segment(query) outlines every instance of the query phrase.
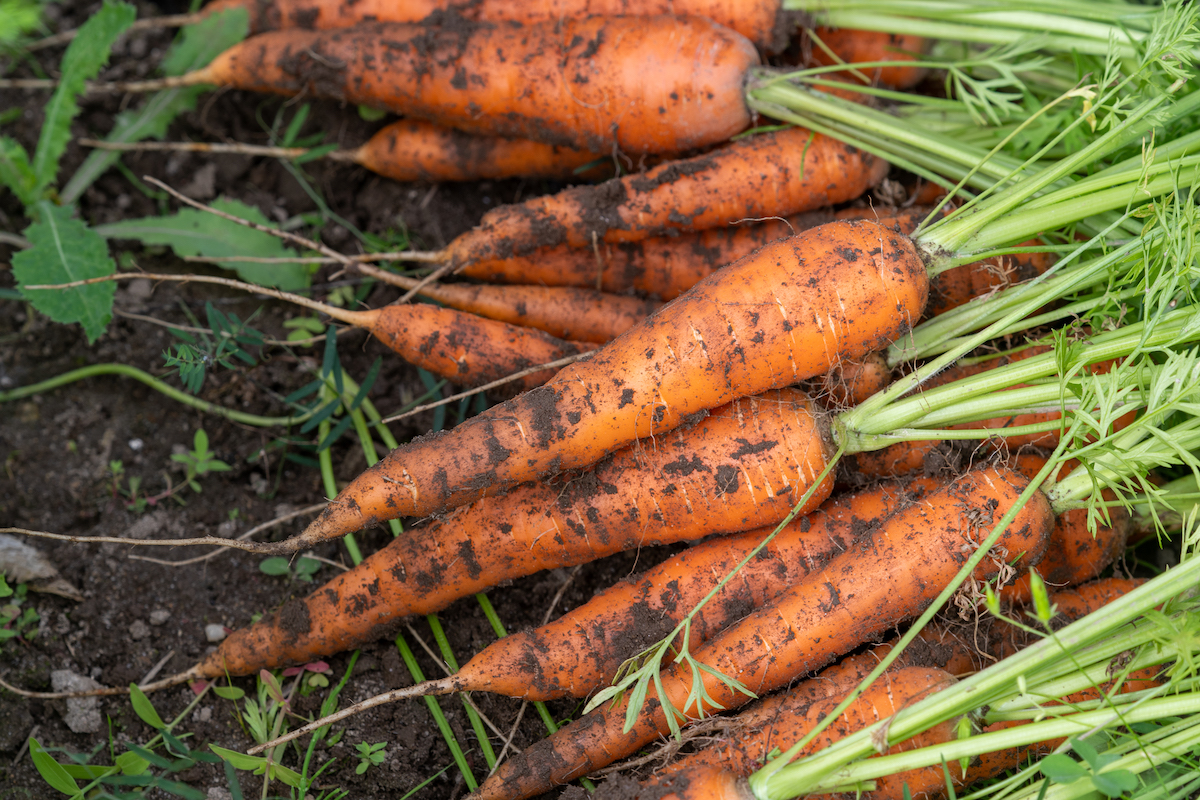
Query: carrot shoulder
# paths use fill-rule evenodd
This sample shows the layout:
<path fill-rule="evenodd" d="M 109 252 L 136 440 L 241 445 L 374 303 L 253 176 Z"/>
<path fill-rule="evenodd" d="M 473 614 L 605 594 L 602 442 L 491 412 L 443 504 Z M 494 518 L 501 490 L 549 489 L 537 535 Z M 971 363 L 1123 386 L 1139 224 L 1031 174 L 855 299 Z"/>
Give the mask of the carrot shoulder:
<path fill-rule="evenodd" d="M 752 44 L 742 36 L 704 18 L 654 17 L 588 17 L 533 23 L 473 23 L 463 20 L 447 28 L 437 24 L 370 23 L 334 31 L 283 30 L 254 36 L 221 54 L 206 68 L 193 74 L 193 81 L 291 96 L 302 94 L 373 106 L 474 132 L 530 139 L 605 153 L 617 148 L 635 154 L 677 152 L 722 142 L 747 127 L 751 119 L 742 92 L 747 71 L 760 61 Z"/>
<path fill-rule="evenodd" d="M 284 552 L 342 535 L 388 518 L 430 515 L 467 502 L 495 488 L 590 464 L 627 443 L 676 428 L 696 413 L 723 405 L 737 397 L 783 387 L 825 372 L 841 359 L 862 356 L 896 339 L 919 316 L 928 288 L 927 272 L 911 240 L 869 222 L 842 222 L 826 225 L 772 245 L 710 277 L 587 359 L 564 368 L 552 381 L 470 419 L 448 433 L 416 440 L 395 450 L 345 488 L 300 537 L 279 545 Z"/>
<path fill-rule="evenodd" d="M 825 568 L 789 588 L 774 605 L 755 612 L 694 651 L 692 657 L 760 694 L 816 669 L 925 608 L 953 578 L 970 554 L 969 542 L 981 540 L 1005 511 L 1013 506 L 1027 482 L 1015 473 L 1000 469 L 979 469 L 966 474 L 960 481 L 891 516 L 869 539 L 830 561 Z M 477 800 L 527 798 L 628 755 L 669 731 L 660 695 L 651 687 L 645 706 L 629 732 L 624 729 L 628 694 L 614 705 L 598 708 L 502 764 L 478 790 Z M 1021 565 L 1037 563 L 1054 520 L 1046 495 L 1035 493 L 997 543 L 996 556 L 985 558 L 976 571 L 975 579 L 986 580 L 1019 553 Z M 686 664 L 662 670 L 661 683 L 668 701 L 691 721 L 699 715 L 690 699 L 694 677 L 701 682 L 710 699 L 707 713 L 716 705 L 727 709 L 745 703 L 748 697 L 705 672 L 696 677 Z"/>

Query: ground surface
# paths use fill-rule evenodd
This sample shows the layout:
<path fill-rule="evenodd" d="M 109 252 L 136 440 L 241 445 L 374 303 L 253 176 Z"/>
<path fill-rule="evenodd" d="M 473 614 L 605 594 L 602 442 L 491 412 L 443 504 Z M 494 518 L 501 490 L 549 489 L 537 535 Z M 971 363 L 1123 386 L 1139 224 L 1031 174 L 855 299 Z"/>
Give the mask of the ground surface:
<path fill-rule="evenodd" d="M 99 376 L 0 407 L 0 525 L 84 536 L 172 538 L 210 534 L 229 536 L 325 498 L 317 469 L 284 459 L 299 449 L 272 447 L 288 430 L 238 425 L 198 412 L 127 378 Z M 39 546 L 83 596 L 83 602 L 32 592 L 24 603 L 40 616 L 36 636 L 0 643 L 0 675 L 25 690 L 50 691 L 52 670 L 69 670 L 114 687 L 140 680 L 167 655 L 161 676 L 187 668 L 210 648 L 204 628 L 214 623 L 236 629 L 314 585 L 259 571 L 260 558 L 232 551 L 202 563 L 177 568 L 130 559 L 136 554 L 179 560 L 203 550 L 139 550 L 131 546 L 41 542 Z M 424 703 L 417 701 L 383 707 L 349 721 L 339 744 L 318 750 L 316 763 L 337 759 L 318 786 L 346 788 L 354 798 L 396 798 L 443 770 L 417 798 L 451 798 L 467 790 Z M 404 227 L 419 247 L 436 248 L 475 223 L 488 207 L 553 187 L 519 181 L 461 187 L 390 183 L 357 168 L 317 162 L 304 166 L 314 189 L 333 211 L 363 231 L 381 235 Z M 130 176 L 153 175 L 204 200 L 224 195 L 246 201 L 277 221 L 318 209 L 299 182 L 272 159 L 150 153 L 125 156 L 126 173 L 111 169 L 80 201 L 81 215 L 94 224 L 161 213 L 158 203 L 131 182 Z M 120 314 L 97 344 L 88 345 L 79 326 L 56 325 L 15 300 L 0 300 L 0 391 L 28 386 L 84 365 L 119 362 L 162 376 L 164 351 L 175 341 L 165 327 Z M 37 774 L 23 746 L 31 732 L 45 746 L 95 756 L 94 763 L 109 763 L 108 742 L 146 742 L 153 734 L 134 714 L 127 697 L 100 701 L 104 724 L 94 733 L 73 733 L 64 722 L 65 702 L 18 698 L 0 691 L 0 799 L 59 797 Z M 321 348 L 266 348 L 257 366 L 211 373 L 198 396 L 207 401 L 259 415 L 284 415 L 279 398 L 308 382 L 321 359 Z M 187 325 L 185 309 L 202 320 L 206 300 L 246 318 L 261 307 L 255 326 L 271 337 L 287 336 L 282 323 L 298 311 L 214 288 L 141 283 L 118 290 L 117 311 Z M 213 93 L 171 127 L 169 140 L 266 142 L 262 121 L 285 109 L 283 101 L 235 92 Z M 202 492 L 181 491 L 185 506 L 168 500 L 139 513 L 114 491 L 110 462 L 118 460 L 149 495 L 181 480 L 171 454 L 188 448 L 202 427 L 215 453 L 233 469 L 201 477 Z M 566 570 L 532 577 L 489 593 L 501 618 L 512 631 L 540 623 L 569 577 Z M 192 734 L 194 742 L 244 750 L 252 744 L 239 722 L 234 703 L 208 695 L 175 730 Z M 345 704 L 413 681 L 391 641 L 364 649 L 343 696 Z M 170 33 L 144 32 L 122 40 L 104 77 L 129 79 L 149 74 L 170 41 Z M 325 132 L 327 142 L 356 146 L 383 123 L 363 121 L 353 108 L 315 102 L 304 132 Z M 450 642 L 463 661 L 495 637 L 474 600 L 459 602 L 440 616 Z M 389 357 L 371 396 L 385 415 L 425 390 L 414 369 Z M 629 555 L 590 566 L 570 580 L 555 613 L 582 602 L 597 589 L 630 572 L 639 555 Z M 47 92 L 0 92 L 0 107 L 24 110 L 3 132 L 33 150 Z M 103 136 L 115 112 L 137 98 L 88 98 L 72 131 L 77 136 Z M 477 777 L 486 774 L 485 763 L 458 698 L 440 701 Z M 339 342 L 347 374 L 361 379 L 383 347 L 352 333 Z M 228 785 L 219 768 L 201 766 L 175 777 L 217 799 Z M 192 271 L 170 254 L 117 245 L 143 270 Z M 475 702 L 503 731 L 511 728 L 522 707 L 518 701 L 479 696 Z M 346 482 L 364 468 L 362 455 L 346 436 L 333 447 L 336 476 Z M 66 2 L 52 8 L 54 29 L 75 28 L 98 3 Z M 387 741 L 387 761 L 357 776 L 354 745 Z M 191 690 L 177 687 L 152 697 L 163 718 L 172 719 L 193 699 Z M 0 230 L 17 233 L 29 224 L 11 193 L 0 194 Z M 319 230 L 325 242 L 351 253 L 359 244 L 346 228 L 331 221 Z M 546 733 L 540 719 L 526 712 L 513 744 L 521 747 Z M 427 414 L 391 427 L 401 441 L 430 428 L 434 416 Z M 61 165 L 60 184 L 79 166 L 88 151 L 72 143 Z M 390 535 L 378 529 L 357 536 L 364 553 L 380 548 Z M 13 287 L 9 247 L 0 243 L 0 287 Z M 426 677 L 442 674 L 406 630 Z M 247 797 L 260 797 L 260 779 L 242 771 L 238 779 Z M 40 68 L 53 75 L 62 48 L 38 53 Z M 396 298 L 395 290 L 375 288 L 367 302 L 376 307 Z M 276 539 L 299 531 L 307 518 L 299 518 L 267 534 Z M 328 545 L 318 555 L 348 564 L 345 548 Z M 300 713 L 313 713 L 325 692 L 298 702 Z M 345 655 L 329 659 L 335 680 L 345 674 Z M 328 270 L 317 276 L 317 295 L 331 292 Z M 28 62 L 8 71 L 12 77 L 36 76 Z M 411 620 L 415 632 L 433 642 L 425 620 Z M 573 713 L 574 703 L 551 705 L 559 719 Z M 329 580 L 337 569 L 323 565 L 315 579 Z M 286 787 L 274 782 L 269 791 L 286 796 Z M 236 681 L 253 693 L 253 680 Z M 144 4 L 140 15 L 160 13 Z"/>

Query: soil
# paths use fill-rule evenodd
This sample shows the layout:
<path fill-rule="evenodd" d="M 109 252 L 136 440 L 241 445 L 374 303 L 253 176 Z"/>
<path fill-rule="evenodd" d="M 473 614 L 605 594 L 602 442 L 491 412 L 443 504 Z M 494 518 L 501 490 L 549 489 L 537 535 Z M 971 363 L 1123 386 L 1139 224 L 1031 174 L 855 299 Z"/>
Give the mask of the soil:
<path fill-rule="evenodd" d="M 0 525 L 79 536 L 167 539 L 207 535 L 232 536 L 325 498 L 318 470 L 310 464 L 314 433 L 244 426 L 196 411 L 130 379 L 107 375 L 78 382 L 0 406 Z M 0 678 L 24 690 L 51 692 L 51 672 L 64 669 L 111 687 L 140 681 L 158 664 L 161 677 L 185 669 L 211 649 L 205 626 L 237 628 L 315 587 L 293 576 L 271 576 L 259 570 L 262 558 L 230 550 L 202 563 L 175 567 L 133 559 L 137 555 L 178 561 L 207 551 L 28 540 L 36 545 L 83 595 L 82 602 L 31 591 L 23 603 L 40 617 L 26 636 L 0 641 Z M 128 364 L 180 385 L 164 366 L 163 352 L 179 340 L 157 322 L 190 325 L 189 315 L 203 321 L 205 302 L 236 314 L 270 337 L 284 340 L 297 309 L 212 287 L 138 281 L 118 288 L 115 317 L 104 336 L 89 346 L 80 327 L 56 324 L 16 300 L 0 299 L 0 392 L 32 385 L 81 366 L 106 363 Z M 223 195 L 249 203 L 277 222 L 320 211 L 313 197 L 279 161 L 264 158 L 133 152 L 92 186 L 79 203 L 80 216 L 92 225 L 173 212 L 134 181 L 152 175 L 203 201 Z M 418 249 L 435 249 L 476 223 L 490 207 L 560 187 L 547 182 L 518 180 L 467 185 L 398 184 L 351 166 L 315 161 L 302 166 L 313 190 L 330 211 L 365 233 L 383 236 L 405 231 Z M 341 786 L 354 798 L 398 798 L 428 780 L 415 798 L 455 798 L 468 790 L 424 702 L 414 701 L 381 707 L 347 721 L 338 744 L 317 748 L 316 764 L 335 758 L 310 795 Z M 155 734 L 135 715 L 128 697 L 101 698 L 98 730 L 79 734 L 67 728 L 65 701 L 30 699 L 0 691 L 0 799 L 59 796 L 38 776 L 24 743 L 31 734 L 64 762 L 68 753 L 93 755 L 93 763 L 112 763 L 108 743 L 145 743 Z M 264 347 L 255 365 L 211 370 L 197 396 L 206 401 L 261 416 L 287 415 L 281 398 L 307 383 L 322 361 L 320 347 Z M 488 593 L 500 618 L 511 631 L 540 624 L 552 607 L 556 615 L 662 555 L 646 552 L 617 556 L 581 569 L 542 573 Z M 240 92 L 213 92 L 171 126 L 167 140 L 267 142 L 263 121 L 296 111 L 292 102 Z M 386 416 L 427 391 L 417 372 L 364 334 L 343 334 L 338 352 L 347 374 L 361 380 L 377 356 L 385 359 L 371 398 Z M 207 433 L 213 453 L 232 469 L 199 477 L 200 493 L 187 488 L 139 512 L 115 488 L 110 463 L 123 462 L 122 490 L 136 477 L 145 496 L 181 486 L 182 469 L 171 455 L 188 451 L 199 428 Z M 236 704 L 209 694 L 174 729 L 200 747 L 212 744 L 243 751 L 253 745 L 238 717 Z M 342 696 L 342 706 L 413 682 L 392 640 L 364 647 Z M 134 32 L 120 41 L 101 80 L 149 77 L 171 41 L 171 31 Z M 355 147 L 385 123 L 364 121 L 354 108 L 316 101 L 301 134 L 325 133 L 325 141 Z M 495 638 L 479 605 L 472 598 L 438 615 L 454 652 L 462 662 Z M 473 702 L 502 730 L 516 729 L 512 746 L 525 747 L 546 733 L 539 716 L 516 700 L 476 694 Z M 0 91 L 0 107 L 22 111 L 2 132 L 34 151 L 47 92 Z M 153 271 L 224 273 L 179 260 L 167 250 L 123 242 L 111 248 L 124 266 Z M 101 137 L 112 127 L 114 114 L 139 98 L 83 97 L 72 135 Z M 476 778 L 486 775 L 486 764 L 459 697 L 438 700 Z M 230 797 L 221 767 L 203 764 L 173 777 L 215 799 Z M 65 2 L 46 6 L 52 31 L 75 28 L 100 6 L 95 2 Z M 336 478 L 346 483 L 366 466 L 351 433 L 332 446 Z M 59 46 L 8 67 L 8 77 L 53 76 L 64 49 Z M 425 676 L 439 676 L 443 670 L 416 642 L 417 635 L 435 647 L 428 622 L 414 618 L 403 631 Z M 333 220 L 304 230 L 346 253 L 359 249 L 354 233 Z M 191 688 L 177 687 L 151 696 L 162 718 L 173 719 L 195 698 Z M 17 234 L 30 224 L 12 193 L 0 190 L 0 231 Z M 355 744 L 387 742 L 387 760 L 358 776 Z M 431 429 L 437 421 L 433 411 L 390 426 L 401 441 Z M 60 186 L 78 168 L 89 151 L 72 141 L 61 163 Z M 350 282 L 326 268 L 313 279 L 319 298 Z M 385 528 L 356 535 L 364 554 L 379 549 L 391 536 Z M 0 288 L 12 289 L 11 245 L 0 245 Z M 394 301 L 398 291 L 376 285 L 364 301 L 372 308 Z M 261 778 L 240 770 L 236 776 L 246 797 L 261 796 Z M 315 713 L 327 689 L 293 702 L 302 716 Z M 299 532 L 307 517 L 273 528 L 266 536 L 275 540 Z M 315 551 L 322 558 L 349 564 L 344 546 L 330 544 Z M 328 658 L 334 682 L 346 674 L 348 655 Z M 550 703 L 557 720 L 577 712 L 577 702 Z M 139 18 L 179 10 L 139 3 Z M 324 563 L 313 577 L 323 583 L 338 571 Z M 275 781 L 270 794 L 289 797 L 287 787 Z M 254 680 L 233 680 L 253 695 Z M 452 426 L 457 407 L 451 406 L 444 423 Z M 285 763 L 299 765 L 294 750 Z"/>

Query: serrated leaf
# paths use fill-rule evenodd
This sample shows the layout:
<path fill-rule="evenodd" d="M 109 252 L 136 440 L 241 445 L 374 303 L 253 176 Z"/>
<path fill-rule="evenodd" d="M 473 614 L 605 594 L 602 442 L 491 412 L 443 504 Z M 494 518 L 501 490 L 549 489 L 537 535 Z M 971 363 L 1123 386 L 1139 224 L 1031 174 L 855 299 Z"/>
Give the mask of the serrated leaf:
<path fill-rule="evenodd" d="M 170 246 L 179 257 L 198 256 L 217 258 L 236 256 L 273 257 L 295 256 L 294 251 L 284 247 L 278 238 L 202 211 L 186 208 L 170 216 L 135 219 L 95 227 L 102 236 L 140 240 L 145 244 Z M 221 267 L 236 271 L 243 280 L 289 291 L 306 288 L 309 283 L 309 275 L 302 264 L 258 264 L 235 261 L 219 261 Z M 260 210 L 235 200 L 221 198 L 211 204 L 214 208 L 259 224 L 272 227 Z"/>
<path fill-rule="evenodd" d="M 39 219 L 22 232 L 32 246 L 15 254 L 12 259 L 13 272 L 19 286 L 63 283 L 113 274 L 117 266 L 109 256 L 106 240 L 71 215 L 73 209 L 42 201 L 35 206 Z M 115 283 L 108 282 L 62 290 L 22 290 L 22 294 L 39 311 L 57 322 L 82 324 L 90 344 L 103 333 L 112 316 L 112 306 L 116 288 Z"/>
<path fill-rule="evenodd" d="M 94 14 L 83 24 L 65 52 L 61 65 L 61 77 L 57 88 L 45 108 L 43 125 L 31 164 L 36 180 L 36 193 L 52 183 L 57 173 L 61 157 L 70 138 L 70 124 L 79 111 L 76 98 L 84 90 L 86 81 L 95 77 L 108 60 L 113 41 L 136 20 L 136 9 L 128 3 L 106 1 L 100 11 Z"/>
<path fill-rule="evenodd" d="M 29 742 L 30 756 L 41 777 L 53 788 L 67 795 L 77 795 L 80 791 L 77 783 L 59 763 L 45 751 L 36 739 L 30 737 Z"/>
<path fill-rule="evenodd" d="M 131 701 L 135 712 L 142 721 L 157 731 L 166 727 L 150 700 L 136 684 L 130 683 L 130 690 Z"/>
<path fill-rule="evenodd" d="M 8 187 L 24 205 L 31 205 L 36 197 L 34 192 L 37 180 L 29 161 L 27 152 L 20 143 L 9 137 L 0 137 L 0 184 Z"/>
<path fill-rule="evenodd" d="M 198 23 L 183 28 L 178 39 L 165 56 L 162 67 L 167 76 L 177 76 L 207 65 L 216 55 L 244 39 L 248 31 L 248 14 L 244 8 L 232 8 L 206 17 Z M 171 122 L 180 114 L 194 109 L 197 98 L 207 87 L 184 87 L 153 93 L 139 108 L 121 112 L 115 118 L 113 128 L 105 138 L 105 142 L 128 143 L 151 138 L 160 139 L 164 137 Z M 121 158 L 122 152 L 96 149 L 91 152 L 63 189 L 60 196 L 64 202 L 74 202 L 109 168 Z"/>
<path fill-rule="evenodd" d="M 1063 784 L 1070 783 L 1089 774 L 1078 762 L 1063 754 L 1048 755 L 1039 763 L 1039 767 L 1043 774 L 1055 783 Z"/>

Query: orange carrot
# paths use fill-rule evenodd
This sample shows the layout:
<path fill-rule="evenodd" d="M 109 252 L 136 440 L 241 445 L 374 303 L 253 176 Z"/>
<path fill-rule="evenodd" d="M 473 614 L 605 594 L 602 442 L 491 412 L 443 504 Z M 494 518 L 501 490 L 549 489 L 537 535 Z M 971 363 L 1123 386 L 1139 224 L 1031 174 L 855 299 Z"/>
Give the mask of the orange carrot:
<path fill-rule="evenodd" d="M 1117 506 L 1108 509 L 1109 522 L 1099 521 L 1094 532 L 1088 528 L 1088 512 L 1084 509 L 1075 509 L 1059 514 L 1044 558 L 1038 569 L 1039 575 L 1052 587 L 1061 588 L 1081 584 L 1096 577 L 1123 552 L 1130 527 L 1129 515 L 1124 508 Z M 1024 574 L 1015 582 L 999 591 L 1002 599 L 1015 604 L 1030 603 L 1030 577 Z M 1022 454 L 1013 460 L 1013 468 L 1031 479 L 1045 466 L 1045 459 L 1033 454 Z M 1075 460 L 1062 464 L 1056 478 L 1064 477 L 1079 464 Z M 1109 489 L 1101 493 L 1104 500 L 1112 502 L 1116 497 Z"/>
<path fill-rule="evenodd" d="M 870 222 L 837 222 L 772 245 L 710 277 L 584 361 L 567 366 L 547 384 L 464 422 L 448 434 L 400 447 L 352 482 L 298 538 L 274 546 L 282 553 L 308 546 L 389 518 L 432 514 L 469 502 L 487 490 L 586 465 L 631 442 L 673 429 L 695 414 L 745 395 L 782 387 L 827 371 L 838 360 L 866 355 L 899 336 L 919 313 L 928 283 L 926 270 L 911 241 Z"/>
<path fill-rule="evenodd" d="M 818 39 L 836 55 L 839 61 L 850 64 L 886 61 L 915 61 L 920 59 L 927 43 L 925 39 L 914 35 L 886 33 L 860 30 L 818 27 L 812 30 Z M 899 89 L 911 88 L 921 82 L 928 73 L 926 67 L 898 66 L 866 67 L 854 72 L 847 70 L 820 76 L 845 80 L 859 80 L 855 72 L 862 75 L 871 83 Z M 833 65 L 837 63 L 825 50 L 813 43 L 810 64 L 818 66 Z"/>
<path fill-rule="evenodd" d="M 536 328 L 558 338 L 602 344 L 611 340 L 643 320 L 661 306 L 660 302 L 629 296 L 570 287 L 524 286 L 503 286 L 431 283 L 423 285 L 418 280 L 377 269 L 359 267 L 365 273 L 406 289 L 415 289 L 422 295 L 450 307 L 513 325 Z"/>
<path fill-rule="evenodd" d="M 582 186 L 495 209 L 485 214 L 479 226 L 457 238 L 440 254 L 444 260 L 459 264 L 532 255 L 542 249 L 562 245 L 590 251 L 601 242 L 622 243 L 639 241 L 648 237 L 722 227 L 741 220 L 790 215 L 853 199 L 883 178 L 888 168 L 887 163 L 830 138 L 795 127 L 738 140 L 700 156 L 661 164 L 642 175 L 632 175 L 593 186 Z"/>
<path fill-rule="evenodd" d="M 253 36 L 216 57 L 208 66 L 166 83 L 173 85 L 207 84 L 294 96 L 304 94 L 377 107 L 473 132 L 530 139 L 608 154 L 615 148 L 634 154 L 680 152 L 721 142 L 746 128 L 751 119 L 742 94 L 746 73 L 760 61 L 752 44 L 741 35 L 705 19 L 662 15 L 650 17 L 587 17 L 528 23 L 474 23 L 462 20 L 451 26 L 435 24 L 371 23 L 333 31 L 281 30 Z"/>
<path fill-rule="evenodd" d="M 425 304 L 405 304 L 364 311 L 352 311 L 330 306 L 322 310 L 336 319 L 368 330 L 384 344 L 414 365 L 459 384 L 470 386 L 482 385 L 528 368 L 594 349 L 593 343 L 562 341 L 540 331 L 482 318 L 472 314 Z M 554 374 L 554 370 L 542 370 L 513 382 L 515 387 L 530 388 L 542 384 Z"/>
<path fill-rule="evenodd" d="M 599 16 L 636 15 L 658 15 L 703 16 L 739 32 L 767 52 L 778 52 L 786 46 L 794 26 L 793 14 L 782 10 L 777 0 L 640 0 L 635 3 L 630 0 L 542 0 L 538 2 L 518 2 L 510 0 L 356 0 L 352 3 L 321 0 L 215 0 L 204 7 L 205 13 L 236 7 L 245 8 L 251 13 L 250 26 L 253 32 L 283 28 L 328 29 L 346 27 L 368 21 L 417 22 L 429 18 L 443 20 L 458 16 L 467 20 L 523 21 Z"/>
<path fill-rule="evenodd" d="M 708 747 L 679 758 L 657 772 L 633 798 L 657 798 L 655 791 L 674 790 L 678 798 L 707 798 L 709 789 L 705 768 L 725 770 L 737 777 L 747 777 L 765 764 L 773 752 L 788 749 L 826 719 L 875 664 L 855 656 L 804 681 L 798 686 L 771 696 L 729 719 L 731 731 Z M 841 739 L 890 716 L 930 694 L 955 683 L 953 675 L 934 667 L 904 666 L 887 671 L 847 707 L 844 712 L 796 756 L 811 755 Z M 906 784 L 914 797 L 945 786 L 945 776 L 941 764 L 891 775 L 876 780 L 876 789 L 866 795 L 873 798 L 894 794 L 900 796 L 899 788 Z M 890 743 L 881 754 L 897 753 L 954 740 L 956 721 L 949 721 L 899 743 Z M 956 764 L 951 773 L 960 773 Z"/>
<path fill-rule="evenodd" d="M 928 209 L 881 209 L 878 214 L 866 207 L 839 212 L 835 217 L 824 211 L 804 212 L 778 219 L 770 218 L 669 236 L 654 236 L 638 241 L 611 243 L 597 240 L 594 246 L 579 248 L 566 245 L 540 248 L 530 255 L 472 261 L 459 270 L 460 274 L 490 282 L 543 284 L 549 286 L 591 287 L 608 292 L 619 293 L 634 291 L 668 300 L 675 298 L 718 269 L 749 254 L 771 242 L 788 237 L 834 219 L 867 219 L 907 234 L 927 215 Z"/>
<path fill-rule="evenodd" d="M 973 470 L 956 483 L 889 517 L 869 540 L 833 558 L 825 568 L 789 588 L 774 605 L 755 612 L 690 653 L 695 660 L 738 681 L 755 693 L 769 691 L 824 665 L 857 644 L 920 612 L 947 584 L 965 561 L 974 537 L 986 535 L 990 524 L 1014 505 L 1026 482 L 1007 470 Z M 614 705 L 598 708 L 502 764 L 477 791 L 478 800 L 528 797 L 585 774 L 632 753 L 669 730 L 659 693 L 651 686 L 644 708 L 629 732 L 624 729 L 629 692 Z M 1021 564 L 1037 563 L 1054 520 L 1047 499 L 1039 492 L 1021 509 L 996 546 L 1004 552 L 1002 564 L 1020 555 Z M 689 700 L 696 680 L 705 688 L 708 707 L 736 707 L 748 698 L 705 671 L 694 675 L 687 663 L 662 670 L 661 685 L 667 701 L 692 721 L 699 712 Z M 985 581 L 1000 569 L 990 557 L 982 562 L 974 577 Z"/>
<path fill-rule="evenodd" d="M 931 285 L 930 299 L 926 312 L 926 316 L 931 317 L 964 304 L 972 299 L 985 296 L 992 292 L 1036 277 L 1051 267 L 1057 260 L 1053 253 L 1035 252 L 993 257 L 951 269 L 939 275 Z M 1035 247 L 1042 243 L 1036 239 L 1032 239 L 1018 245 L 1022 247 Z"/>
<path fill-rule="evenodd" d="M 818 396 L 820 402 L 828 407 L 847 407 L 857 405 L 878 392 L 886 388 L 891 379 L 891 370 L 882 354 L 877 353 L 869 355 L 862 359 L 845 360 L 835 365 L 820 381 L 821 390 Z"/>
<path fill-rule="evenodd" d="M 406 615 L 430 613 L 506 580 L 557 567 L 577 564 L 636 547 L 697 539 L 715 532 L 736 532 L 778 523 L 799 501 L 827 460 L 807 397 L 791 388 L 737 401 L 718 410 L 691 428 L 676 430 L 659 437 L 650 448 L 641 443 L 618 452 L 592 470 L 560 482 L 519 486 L 504 496 L 484 499 L 458 509 L 411 536 L 403 536 L 302 600 L 294 600 L 266 619 L 229 637 L 193 673 L 205 677 L 253 673 L 260 669 L 306 662 L 358 646 Z M 517 685 L 528 684 L 532 676 L 559 691 L 567 682 L 550 678 L 550 671 L 567 669 L 550 663 L 530 676 L 530 653 L 521 663 Z M 590 664 L 615 657 L 614 667 L 631 654 L 609 651 L 585 656 L 585 641 L 558 663 L 573 659 Z M 594 673 L 574 682 L 580 697 L 601 685 L 611 672 Z M 827 496 L 832 481 L 827 479 L 801 509 L 813 509 Z M 496 642 L 492 649 L 504 649 L 529 634 L 525 633 Z M 700 598 L 685 594 L 678 604 L 681 614 Z M 483 674 L 474 660 L 461 674 Z M 475 688 L 504 691 L 477 680 Z M 761 539 L 762 531 L 755 531 L 747 550 Z"/>
<path fill-rule="evenodd" d="M 335 154 L 338 160 L 350 161 L 380 175 L 402 182 L 421 181 L 438 182 L 501 179 L 515 177 L 568 179 L 576 176 L 578 171 L 606 157 L 600 154 L 531 140 L 475 135 L 415 119 L 403 119 L 385 126 L 358 148 Z"/>

